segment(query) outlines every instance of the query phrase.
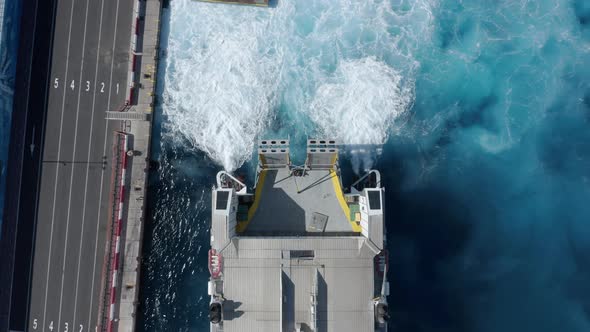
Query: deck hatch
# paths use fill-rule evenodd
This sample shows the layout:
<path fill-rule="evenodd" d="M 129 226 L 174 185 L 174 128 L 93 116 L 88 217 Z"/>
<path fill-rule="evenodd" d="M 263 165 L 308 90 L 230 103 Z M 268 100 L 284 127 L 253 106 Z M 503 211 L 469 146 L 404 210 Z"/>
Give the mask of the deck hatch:
<path fill-rule="evenodd" d="M 371 190 L 373 191 L 366 191 L 368 192 L 369 206 L 371 210 L 380 210 L 381 208 L 381 198 L 380 191 L 376 190 Z"/>
<path fill-rule="evenodd" d="M 314 250 L 291 250 L 290 253 L 290 258 L 293 259 L 312 259 L 315 257 L 315 253 Z"/>
<path fill-rule="evenodd" d="M 229 197 L 229 192 L 227 191 L 218 191 L 217 193 L 216 206 L 216 210 L 226 210 L 227 208 Z"/>

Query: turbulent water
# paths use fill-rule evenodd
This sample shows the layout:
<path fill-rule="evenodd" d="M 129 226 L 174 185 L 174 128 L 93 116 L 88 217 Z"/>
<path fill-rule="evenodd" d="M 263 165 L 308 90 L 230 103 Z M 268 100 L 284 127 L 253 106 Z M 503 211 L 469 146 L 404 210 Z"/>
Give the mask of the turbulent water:
<path fill-rule="evenodd" d="M 590 79 L 590 3 L 586 1 L 547 0 L 527 1 L 279 0 L 277 8 L 267 9 L 206 4 L 187 0 L 174 0 L 165 15 L 164 46 L 161 133 L 154 141 L 161 169 L 152 175 L 151 216 L 144 253 L 142 324 L 144 331 L 207 331 L 206 256 L 209 237 L 210 189 L 219 168 L 252 174 L 252 155 L 257 137 L 290 137 L 297 158 L 301 162 L 306 137 L 334 137 L 342 143 L 370 148 L 347 151 L 343 163 L 356 171 L 371 167 L 379 168 L 385 177 L 391 292 L 392 331 L 590 331 Z"/>

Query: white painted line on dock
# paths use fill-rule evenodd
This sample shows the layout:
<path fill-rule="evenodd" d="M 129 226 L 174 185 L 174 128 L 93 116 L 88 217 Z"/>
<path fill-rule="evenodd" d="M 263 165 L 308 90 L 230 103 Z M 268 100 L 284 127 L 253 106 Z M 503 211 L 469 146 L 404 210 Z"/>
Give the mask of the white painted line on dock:
<path fill-rule="evenodd" d="M 97 217 L 97 226 L 95 250 L 94 260 L 93 267 L 93 272 L 92 285 L 91 289 L 94 289 L 95 278 L 94 277 L 96 269 L 96 256 L 98 245 L 98 231 L 101 218 L 101 209 L 104 185 L 104 175 L 105 171 L 104 168 L 101 172 L 101 176 L 99 194 L 99 207 Z M 111 53 L 111 74 L 110 76 L 112 81 L 112 74 L 114 63 L 114 58 L 116 43 L 116 35 L 118 22 L 119 12 L 119 0 L 117 0 L 116 8 L 115 21 L 115 27 L 113 37 L 113 45 Z M 103 156 L 106 155 L 107 142 L 109 134 L 107 128 L 108 130 L 108 120 L 105 119 L 105 136 L 103 146 Z M 92 310 L 90 310 L 90 313 L 88 326 L 91 327 L 92 315 Z M 109 95 L 108 99 L 107 108 L 110 104 L 111 89 L 109 89 Z M 92 306 L 92 295 L 91 297 L 90 305 Z M 98 316 L 97 319 L 101 319 Z M 105 112 L 109 110 L 107 109 Z"/>
<path fill-rule="evenodd" d="M 49 275 L 51 264 L 51 254 L 55 216 L 55 212 L 57 192 L 59 169 L 59 165 L 56 166 L 56 171 L 54 187 L 53 202 L 50 236 L 49 253 L 45 291 L 43 321 L 43 331 L 45 331 L 46 323 L 47 300 L 49 283 Z M 63 127 L 63 123 L 66 95 L 66 85 L 64 84 L 63 88 L 64 93 L 63 94 L 61 114 L 59 135 L 58 142 L 58 151 L 57 160 L 61 160 L 61 144 Z M 65 78 L 65 82 L 67 82 L 67 76 L 69 64 L 69 56 L 71 40 L 72 24 L 74 8 L 74 1 L 72 1 L 71 11 L 69 23 L 69 28 L 66 57 Z"/>

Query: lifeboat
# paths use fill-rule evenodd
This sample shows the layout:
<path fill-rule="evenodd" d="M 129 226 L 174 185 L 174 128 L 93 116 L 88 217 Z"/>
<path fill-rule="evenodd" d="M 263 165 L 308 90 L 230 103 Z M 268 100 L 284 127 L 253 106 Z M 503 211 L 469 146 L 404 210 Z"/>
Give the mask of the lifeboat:
<path fill-rule="evenodd" d="M 217 253 L 215 249 L 210 249 L 208 253 L 208 266 L 210 274 L 213 279 L 219 278 L 221 274 L 222 268 L 222 258 L 221 254 Z"/>

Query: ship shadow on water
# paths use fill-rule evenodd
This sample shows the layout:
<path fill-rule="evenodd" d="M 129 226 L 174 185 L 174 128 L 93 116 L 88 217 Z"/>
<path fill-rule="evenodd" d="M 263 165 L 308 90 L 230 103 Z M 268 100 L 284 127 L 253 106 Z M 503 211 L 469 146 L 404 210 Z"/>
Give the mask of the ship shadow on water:
<path fill-rule="evenodd" d="M 464 203 L 446 187 L 430 185 L 406 189 L 408 156 L 405 150 L 396 148 L 387 143 L 372 167 L 381 172 L 385 195 L 387 238 L 390 268 L 388 272 L 390 291 L 389 301 L 391 318 L 389 326 L 389 331 L 469 331 L 470 321 L 465 303 L 461 294 L 463 290 L 458 287 L 449 287 L 450 284 L 457 284 L 448 273 L 447 266 L 452 266 L 461 258 L 473 236 L 474 224 Z"/>

